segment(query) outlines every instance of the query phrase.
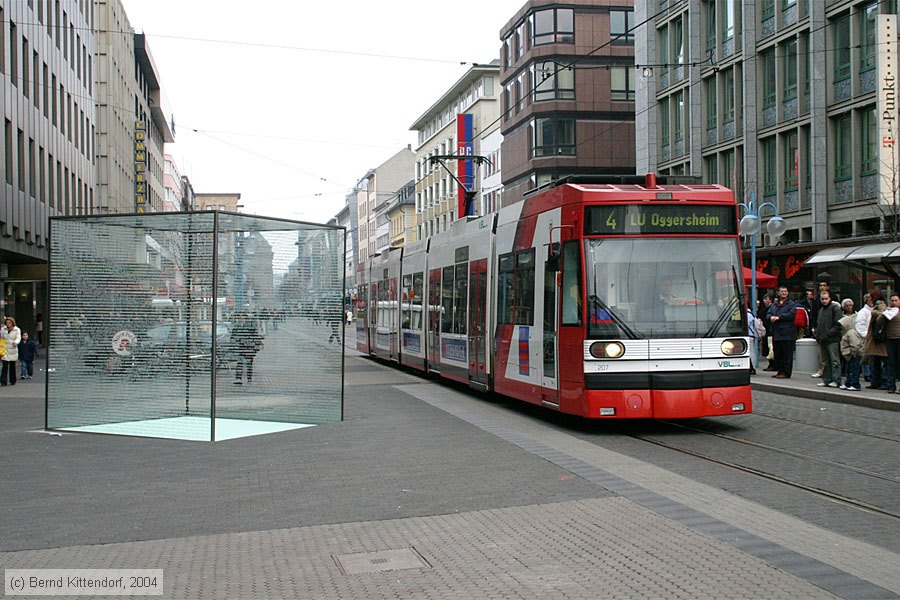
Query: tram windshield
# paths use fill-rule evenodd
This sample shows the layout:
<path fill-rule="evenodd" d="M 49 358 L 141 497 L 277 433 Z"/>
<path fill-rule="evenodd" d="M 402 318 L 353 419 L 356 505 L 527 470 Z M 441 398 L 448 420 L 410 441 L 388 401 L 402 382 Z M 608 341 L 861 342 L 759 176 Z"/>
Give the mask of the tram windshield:
<path fill-rule="evenodd" d="M 588 336 L 592 338 L 688 338 L 734 336 L 745 335 L 743 315 L 740 309 L 742 289 L 740 260 L 735 239 L 713 238 L 644 238 L 585 239 L 586 282 L 588 305 Z"/>

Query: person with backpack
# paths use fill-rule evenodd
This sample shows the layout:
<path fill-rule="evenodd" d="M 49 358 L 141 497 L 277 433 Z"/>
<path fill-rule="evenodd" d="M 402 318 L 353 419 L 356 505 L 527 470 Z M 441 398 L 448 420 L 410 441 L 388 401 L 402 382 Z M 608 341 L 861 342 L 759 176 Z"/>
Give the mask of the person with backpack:
<path fill-rule="evenodd" d="M 749 308 L 747 308 L 748 330 L 748 335 L 751 339 L 754 348 L 758 348 L 758 340 L 766 338 L 766 329 L 763 323 L 762 319 L 757 318 Z M 755 376 L 758 359 L 758 353 L 750 352 L 750 374 Z"/>
<path fill-rule="evenodd" d="M 774 352 L 774 365 L 777 373 L 771 377 L 781 379 L 790 378 L 792 374 L 794 350 L 797 336 L 797 330 L 794 324 L 796 316 L 796 307 L 794 302 L 789 299 L 789 293 L 787 287 L 783 285 L 778 288 L 778 299 L 770 306 L 768 314 L 771 324 Z"/>

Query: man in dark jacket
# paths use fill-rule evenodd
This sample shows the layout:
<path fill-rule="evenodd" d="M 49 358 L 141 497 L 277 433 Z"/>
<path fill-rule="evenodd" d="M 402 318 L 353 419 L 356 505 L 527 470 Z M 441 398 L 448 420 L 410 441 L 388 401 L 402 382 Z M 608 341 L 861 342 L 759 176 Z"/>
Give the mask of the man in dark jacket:
<path fill-rule="evenodd" d="M 822 375 L 822 379 L 817 385 L 821 387 L 839 387 L 841 375 L 840 350 L 840 341 L 842 334 L 842 328 L 839 322 L 843 315 L 840 304 L 832 301 L 830 292 L 826 290 L 820 293 L 820 302 L 815 330 L 815 336 L 821 352 L 826 358 Z"/>
<path fill-rule="evenodd" d="M 789 293 L 786 286 L 779 286 L 778 291 L 778 298 L 770 307 L 768 313 L 774 345 L 774 361 L 777 372 L 771 377 L 783 379 L 791 377 L 792 373 L 794 350 L 797 334 L 794 324 L 796 309 L 795 303 L 788 298 Z"/>

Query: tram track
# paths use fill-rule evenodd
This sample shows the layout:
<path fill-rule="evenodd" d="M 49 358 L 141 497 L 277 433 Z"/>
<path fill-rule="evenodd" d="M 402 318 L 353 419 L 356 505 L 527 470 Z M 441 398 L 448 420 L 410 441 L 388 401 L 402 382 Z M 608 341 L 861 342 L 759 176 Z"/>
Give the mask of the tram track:
<path fill-rule="evenodd" d="M 714 457 L 704 453 L 684 448 L 671 443 L 641 434 L 625 434 L 631 438 L 694 457 L 735 470 L 750 474 L 822 497 L 864 511 L 894 518 L 900 521 L 900 513 L 814 486 L 802 483 L 752 467 Z M 785 454 L 806 460 L 813 460 L 862 475 L 900 484 L 900 479 L 871 472 L 867 470 L 826 460 L 763 444 L 712 432 L 669 421 L 659 421 L 670 426 L 725 439 L 729 441 Z"/>
<path fill-rule="evenodd" d="M 900 442 L 900 436 L 890 436 L 867 432 L 856 429 L 849 429 L 841 427 L 797 419 L 761 412 L 754 406 L 753 415 L 771 419 L 800 424 L 839 432 L 852 434 L 877 439 L 894 442 Z"/>

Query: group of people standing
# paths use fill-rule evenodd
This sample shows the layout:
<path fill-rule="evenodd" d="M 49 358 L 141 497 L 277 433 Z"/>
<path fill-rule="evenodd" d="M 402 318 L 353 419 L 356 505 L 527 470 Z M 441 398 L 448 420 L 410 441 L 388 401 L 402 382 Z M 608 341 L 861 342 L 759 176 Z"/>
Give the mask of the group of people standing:
<path fill-rule="evenodd" d="M 818 281 L 818 295 L 810 289 L 803 300 L 791 301 L 787 286 L 779 286 L 776 297 L 765 293 L 755 316 L 763 322 L 768 335 L 759 340 L 761 355 L 769 357 L 769 364 L 765 371 L 775 371 L 772 377 L 782 379 L 791 378 L 796 340 L 803 337 L 811 337 L 816 340 L 818 353 L 818 371 L 811 376 L 822 379 L 817 386 L 857 391 L 861 389 L 861 377 L 870 382 L 866 387 L 896 393 L 896 380 L 900 375 L 900 319 L 893 319 L 900 311 L 900 295 L 892 293 L 887 304 L 880 290 L 874 290 L 864 295 L 862 308 L 856 312 L 853 300 L 848 298 L 842 300 L 831 291 L 829 281 Z M 807 319 L 797 319 L 797 311 L 806 311 Z M 804 320 L 808 326 L 799 326 Z"/>
<path fill-rule="evenodd" d="M 22 333 L 13 317 L 4 316 L 0 328 L 0 362 L 2 362 L 2 369 L 0 369 L 0 386 L 15 385 L 17 380 L 16 363 L 20 363 L 21 370 L 20 379 L 30 379 L 33 375 L 33 361 L 38 355 L 38 349 L 34 341 L 29 339 L 28 333 Z"/>

